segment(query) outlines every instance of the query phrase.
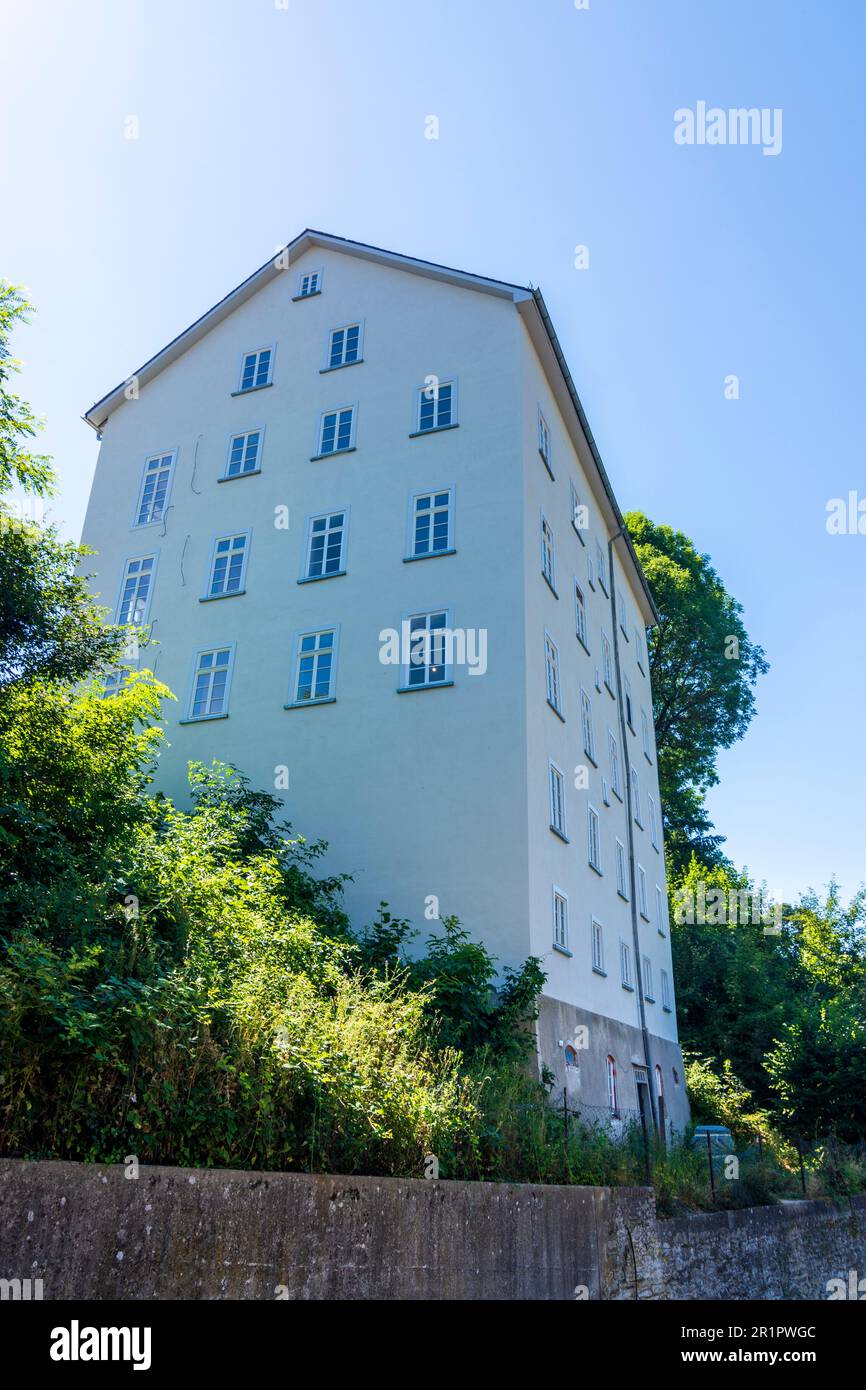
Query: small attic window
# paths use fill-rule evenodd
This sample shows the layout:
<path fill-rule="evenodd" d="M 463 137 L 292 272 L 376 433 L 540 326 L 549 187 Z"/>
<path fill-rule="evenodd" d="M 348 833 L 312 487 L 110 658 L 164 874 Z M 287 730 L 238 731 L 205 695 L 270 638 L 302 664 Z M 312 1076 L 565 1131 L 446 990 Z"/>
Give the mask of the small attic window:
<path fill-rule="evenodd" d="M 300 275 L 295 299 L 308 298 L 321 293 L 322 271 L 318 270 L 306 272 Z"/>

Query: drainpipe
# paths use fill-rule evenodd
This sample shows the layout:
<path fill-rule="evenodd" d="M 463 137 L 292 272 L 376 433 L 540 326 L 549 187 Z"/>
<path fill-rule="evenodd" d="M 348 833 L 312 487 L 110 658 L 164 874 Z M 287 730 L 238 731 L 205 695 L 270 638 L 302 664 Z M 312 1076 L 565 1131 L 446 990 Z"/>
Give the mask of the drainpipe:
<path fill-rule="evenodd" d="M 619 714 L 620 744 L 625 775 L 631 918 L 640 1024 L 643 1042 L 644 1062 L 647 1073 L 647 1087 L 654 1129 L 658 1134 L 658 1121 L 649 1033 L 647 1028 L 642 973 L 642 961 L 637 914 L 636 871 L 633 819 L 633 801 L 630 756 L 623 693 L 623 685 L 620 665 L 614 560 L 614 542 L 625 534 L 621 526 L 613 537 L 608 540 L 608 569 L 613 636 L 613 649 Z"/>

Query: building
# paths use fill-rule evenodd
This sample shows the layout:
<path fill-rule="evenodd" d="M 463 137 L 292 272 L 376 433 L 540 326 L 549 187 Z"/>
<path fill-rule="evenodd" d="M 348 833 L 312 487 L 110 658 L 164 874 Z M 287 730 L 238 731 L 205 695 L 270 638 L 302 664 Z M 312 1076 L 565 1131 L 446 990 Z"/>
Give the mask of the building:
<path fill-rule="evenodd" d="M 688 1115 L 676 1029 L 646 633 L 654 607 L 540 293 L 307 230 L 86 413 L 102 442 L 82 539 L 98 552 L 96 588 L 119 622 L 150 624 L 156 644 L 142 658 L 179 697 L 169 710 L 158 786 L 183 800 L 188 760 L 233 762 L 258 786 L 280 790 L 297 831 L 331 844 L 325 869 L 352 874 L 345 903 L 356 926 L 372 921 L 381 900 L 427 935 L 440 915 L 455 914 L 506 966 L 539 955 L 548 976 L 538 1027 L 539 1057 L 576 1104 L 599 1116 L 644 1109 L 679 1127 Z"/>

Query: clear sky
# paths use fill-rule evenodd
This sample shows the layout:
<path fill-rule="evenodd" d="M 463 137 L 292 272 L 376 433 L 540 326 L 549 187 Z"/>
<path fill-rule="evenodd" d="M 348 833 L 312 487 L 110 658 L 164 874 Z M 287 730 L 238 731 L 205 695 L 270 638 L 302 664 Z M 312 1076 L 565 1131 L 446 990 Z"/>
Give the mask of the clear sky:
<path fill-rule="evenodd" d="M 47 419 L 44 447 L 55 456 L 63 486 L 52 510 L 70 536 L 79 536 L 98 445 L 81 412 L 307 225 L 543 290 L 620 503 L 685 530 L 711 557 L 771 662 L 748 736 L 721 758 L 710 810 L 732 858 L 787 896 L 836 874 L 849 893 L 864 879 L 866 535 L 827 535 L 826 502 L 856 489 L 866 499 L 863 236 L 866 6 L 854 0 L 589 0 L 589 9 L 561 0 L 77 0 L 2 0 L 0 275 L 27 285 L 40 313 L 14 344 L 26 363 L 20 390 Z M 675 144 L 675 110 L 707 106 L 782 109 L 782 152 L 768 157 L 759 146 Z M 725 377 L 739 377 L 739 400 L 725 399 Z M 588 247 L 589 269 L 575 269 L 575 246 Z M 439 118 L 439 139 L 425 138 L 429 115 Z"/>

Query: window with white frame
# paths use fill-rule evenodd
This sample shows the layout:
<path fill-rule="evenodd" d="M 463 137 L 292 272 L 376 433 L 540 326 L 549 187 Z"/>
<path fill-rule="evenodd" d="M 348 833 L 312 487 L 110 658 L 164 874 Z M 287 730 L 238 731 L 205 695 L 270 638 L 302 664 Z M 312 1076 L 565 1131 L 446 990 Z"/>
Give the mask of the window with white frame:
<path fill-rule="evenodd" d="M 644 920 L 649 921 L 649 913 L 646 872 L 642 866 L 638 863 L 637 870 L 638 898 L 639 910 L 641 916 Z"/>
<path fill-rule="evenodd" d="M 664 895 L 662 890 L 657 884 L 655 889 L 656 899 L 656 905 L 657 927 L 659 934 L 663 936 L 666 934 L 667 920 L 667 915 L 665 910 Z"/>
<path fill-rule="evenodd" d="M 645 710 L 641 708 L 642 745 L 644 754 L 647 760 L 651 762 L 651 747 L 649 721 Z"/>
<path fill-rule="evenodd" d="M 196 656 L 189 712 L 189 719 L 201 719 L 225 715 L 228 711 L 228 705 L 231 669 L 231 648 L 222 648 L 200 651 Z"/>
<path fill-rule="evenodd" d="M 581 686 L 580 697 L 581 720 L 583 743 L 583 750 L 593 763 L 595 762 L 594 730 L 593 725 L 591 699 Z"/>
<path fill-rule="evenodd" d="M 596 572 L 601 586 L 607 595 L 608 590 L 607 569 L 607 560 L 604 548 L 598 539 L 595 543 L 596 557 Z"/>
<path fill-rule="evenodd" d="M 617 1071 L 614 1056 L 608 1055 L 606 1061 L 607 1074 L 608 1102 L 612 1116 L 618 1116 L 619 1112 L 618 1099 Z"/>
<path fill-rule="evenodd" d="M 586 555 L 587 563 L 587 578 L 590 587 L 595 591 L 595 573 L 593 557 L 591 549 L 587 549 Z"/>
<path fill-rule="evenodd" d="M 612 656 L 611 643 L 605 633 L 602 633 L 602 658 L 603 676 L 605 684 L 612 695 L 614 687 L 613 682 Z"/>
<path fill-rule="evenodd" d="M 627 642 L 629 640 L 628 623 L 628 617 L 621 586 L 617 586 L 615 597 L 616 606 L 619 618 L 620 628 Z"/>
<path fill-rule="evenodd" d="M 595 972 L 605 974 L 603 928 L 599 920 L 593 917 L 591 921 L 591 939 L 592 967 Z"/>
<path fill-rule="evenodd" d="M 542 572 L 551 589 L 555 590 L 556 586 L 555 579 L 555 543 L 553 531 L 547 519 L 542 514 L 541 521 L 541 558 Z"/>
<path fill-rule="evenodd" d="M 409 663 L 404 669 L 403 678 L 404 687 L 412 689 L 438 685 L 450 680 L 450 669 L 447 663 L 447 649 L 448 615 L 446 609 L 433 612 L 412 615 L 409 619 Z"/>
<path fill-rule="evenodd" d="M 654 848 L 659 852 L 659 846 L 658 825 L 656 817 L 656 805 L 653 797 L 648 794 L 647 799 L 649 826 L 651 841 Z"/>
<path fill-rule="evenodd" d="M 565 787 L 563 772 L 551 761 L 549 765 L 549 779 L 550 827 L 565 839 L 566 836 Z"/>
<path fill-rule="evenodd" d="M 417 424 L 417 432 L 424 433 L 448 427 L 456 422 L 456 386 L 454 382 L 441 382 L 435 380 L 418 389 Z"/>
<path fill-rule="evenodd" d="M 344 509 L 309 518 L 307 526 L 307 541 L 304 574 L 304 579 L 319 579 L 340 574 L 345 571 L 345 555 L 347 531 L 347 514 Z"/>
<path fill-rule="evenodd" d="M 361 325 L 356 323 L 337 328 L 332 330 L 329 336 L 327 364 L 328 368 L 332 369 L 358 362 L 361 357 Z"/>
<path fill-rule="evenodd" d="M 633 730 L 634 726 L 633 715 L 631 685 L 628 676 L 623 675 L 623 679 L 625 706 L 626 720 L 629 728 Z"/>
<path fill-rule="evenodd" d="M 318 453 L 322 456 L 348 450 L 353 446 L 355 406 L 345 406 L 331 411 L 323 412 L 320 422 Z"/>
<path fill-rule="evenodd" d="M 628 900 L 628 889 L 625 848 L 622 842 L 617 837 L 615 844 L 616 884 L 618 894 L 624 899 Z"/>
<path fill-rule="evenodd" d="M 582 544 L 586 544 L 584 533 L 588 528 L 588 508 L 582 503 L 574 482 L 570 481 L 571 515 L 572 526 Z"/>
<path fill-rule="evenodd" d="M 107 699 L 119 694 L 125 686 L 129 673 L 128 668 L 120 668 L 106 673 L 103 678 L 102 685 L 102 698 Z"/>
<path fill-rule="evenodd" d="M 248 551 L 249 533 L 245 533 L 219 538 L 214 542 L 207 593 L 208 597 L 215 598 L 239 593 L 243 589 Z"/>
<path fill-rule="evenodd" d="M 297 298 L 309 297 L 320 292 L 321 286 L 322 274 L 320 270 L 316 270 L 300 274 L 298 285 Z"/>
<path fill-rule="evenodd" d="M 621 982 L 623 987 L 629 989 L 634 989 L 632 973 L 631 948 L 627 942 L 620 940 L 620 954 Z"/>
<path fill-rule="evenodd" d="M 175 456 L 173 452 L 149 457 L 145 462 L 136 514 L 135 526 L 143 526 L 162 521 L 166 513 Z"/>
<path fill-rule="evenodd" d="M 639 627 L 636 623 L 633 630 L 634 637 L 636 661 L 641 673 L 645 675 L 644 656 L 644 649 L 645 643 Z"/>
<path fill-rule="evenodd" d="M 145 623 L 149 606 L 155 562 L 155 555 L 132 558 L 126 562 L 122 583 L 117 615 L 117 624 L 121 626 L 128 625 L 140 626 Z"/>
<path fill-rule="evenodd" d="M 589 651 L 585 595 L 575 579 L 574 589 L 575 593 L 575 619 L 577 636 L 585 648 Z"/>
<path fill-rule="evenodd" d="M 661 970 L 660 974 L 661 986 L 661 999 L 663 1008 L 670 1013 L 671 1010 L 671 995 L 669 977 L 667 971 Z"/>
<path fill-rule="evenodd" d="M 589 805 L 588 810 L 588 864 L 601 875 L 600 829 L 599 818 L 596 809 Z"/>
<path fill-rule="evenodd" d="M 631 770 L 633 813 L 634 819 L 637 824 L 642 827 L 641 797 L 639 780 L 637 770 L 632 766 Z"/>
<path fill-rule="evenodd" d="M 297 636 L 292 689 L 292 703 L 297 705 L 334 699 L 336 667 L 336 628 L 329 628 L 320 631 L 303 633 Z"/>
<path fill-rule="evenodd" d="M 226 473 L 228 479 L 259 471 L 262 434 L 260 428 L 233 436 L 230 441 Z"/>
<path fill-rule="evenodd" d="M 561 715 L 560 694 L 559 659 L 558 649 L 550 635 L 545 633 L 545 642 L 546 695 L 548 703 Z"/>
<path fill-rule="evenodd" d="M 261 387 L 270 384 L 273 359 L 273 350 L 270 346 L 251 352 L 245 353 L 242 362 L 239 385 L 239 391 L 243 392 Z"/>
<path fill-rule="evenodd" d="M 553 944 L 562 950 L 568 950 L 568 906 L 566 894 L 554 888 L 553 893 Z"/>
<path fill-rule="evenodd" d="M 551 452 L 551 440 L 549 427 L 545 418 L 540 409 L 538 410 L 538 447 L 541 457 L 549 471 L 552 469 Z"/>
<path fill-rule="evenodd" d="M 647 955 L 643 955 L 642 960 L 642 981 L 644 998 L 649 1002 L 654 1002 L 654 992 L 652 968 L 650 959 Z"/>
<path fill-rule="evenodd" d="M 622 801 L 621 775 L 618 742 L 612 731 L 608 729 L 608 742 L 611 785 L 618 798 Z"/>
<path fill-rule="evenodd" d="M 412 500 L 411 529 L 411 554 L 415 557 L 434 555 L 453 549 L 453 490 L 449 488 L 440 491 L 415 494 Z"/>

